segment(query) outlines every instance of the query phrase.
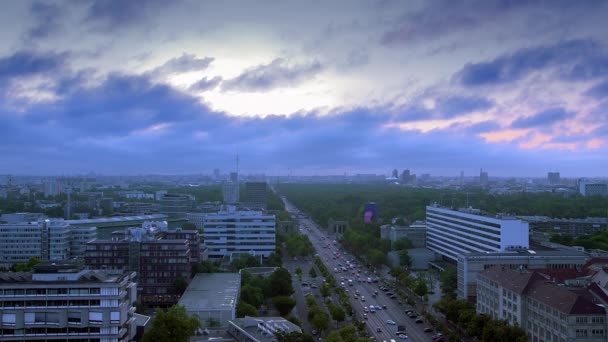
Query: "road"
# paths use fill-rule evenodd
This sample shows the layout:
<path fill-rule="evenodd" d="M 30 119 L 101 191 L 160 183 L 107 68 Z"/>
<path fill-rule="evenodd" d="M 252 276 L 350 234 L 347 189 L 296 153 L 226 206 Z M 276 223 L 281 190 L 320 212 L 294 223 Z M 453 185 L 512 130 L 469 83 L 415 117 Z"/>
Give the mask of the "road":
<path fill-rule="evenodd" d="M 397 325 L 406 326 L 406 334 L 410 341 L 432 341 L 432 333 L 425 333 L 423 329 L 430 326 L 426 323 L 420 324 L 413 319 L 406 316 L 405 310 L 416 310 L 406 304 L 399 304 L 398 298 L 392 299 L 379 289 L 380 283 L 368 283 L 367 279 L 371 272 L 363 266 L 358 265 L 354 267 L 347 266 L 347 261 L 351 264 L 354 258 L 346 253 L 332 237 L 322 230 L 309 218 L 302 216 L 299 210 L 288 201 L 283 199 L 287 211 L 294 215 L 300 215 L 300 230 L 303 234 L 307 235 L 328 269 L 332 272 L 339 286 L 343 276 L 346 289 L 351 299 L 351 304 L 355 313 L 356 319 L 366 321 L 371 335 L 378 341 L 387 341 L 400 339 L 396 336 Z M 386 308 L 373 313 L 368 312 L 365 320 L 364 311 L 371 305 L 381 307 L 385 304 Z M 395 321 L 396 325 L 386 324 L 387 320 Z M 352 286 L 347 285 L 349 279 L 353 280 Z M 364 281 L 356 282 L 357 276 Z M 379 292 L 373 299 L 374 291 Z M 346 267 L 348 271 L 343 271 L 341 267 Z M 360 294 L 355 296 L 357 290 Z M 307 317 L 301 317 L 303 321 Z M 380 327 L 380 333 L 376 329 Z M 363 302 L 361 295 L 365 298 Z"/>

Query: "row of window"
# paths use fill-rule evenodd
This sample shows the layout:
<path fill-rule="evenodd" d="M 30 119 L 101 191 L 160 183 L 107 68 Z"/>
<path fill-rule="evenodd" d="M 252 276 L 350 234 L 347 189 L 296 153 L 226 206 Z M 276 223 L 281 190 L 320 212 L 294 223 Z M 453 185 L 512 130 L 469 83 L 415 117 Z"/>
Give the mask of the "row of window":
<path fill-rule="evenodd" d="M 27 301 L 17 300 L 13 301 L 9 300 L 0 301 L 0 307 L 7 308 L 39 307 L 97 307 L 101 306 L 101 300 L 49 300 Z"/>

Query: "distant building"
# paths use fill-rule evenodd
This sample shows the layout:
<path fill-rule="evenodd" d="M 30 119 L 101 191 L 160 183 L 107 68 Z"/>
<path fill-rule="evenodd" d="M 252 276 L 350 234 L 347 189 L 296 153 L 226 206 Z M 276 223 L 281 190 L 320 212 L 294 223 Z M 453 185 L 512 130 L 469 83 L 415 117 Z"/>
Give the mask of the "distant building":
<path fill-rule="evenodd" d="M 54 196 L 61 194 L 65 192 L 62 182 L 56 179 L 48 179 L 43 181 L 44 191 L 44 193 L 45 197 Z"/>
<path fill-rule="evenodd" d="M 236 211 L 232 206 L 229 210 L 216 213 L 205 214 L 203 217 L 203 235 L 206 246 L 207 244 L 209 258 L 217 260 L 226 257 L 231 258 L 236 255 L 247 254 L 267 257 L 275 251 L 276 235 L 276 220 L 275 215 L 268 215 L 261 212 L 249 211 Z"/>
<path fill-rule="evenodd" d="M 369 202 L 364 204 L 363 217 L 364 223 L 368 224 L 371 223 L 379 218 L 379 208 L 376 202 Z"/>
<path fill-rule="evenodd" d="M 426 241 L 427 227 L 425 221 L 417 221 L 410 225 L 401 226 L 392 224 L 390 225 L 385 225 L 381 226 L 381 238 L 390 240 L 392 244 L 398 240 L 406 238 L 412 242 L 413 248 L 422 248 L 426 247 Z"/>
<path fill-rule="evenodd" d="M 463 209 L 459 211 L 443 208 L 434 205 L 426 207 L 427 237 L 427 247 L 441 256 L 456 262 L 460 254 L 475 252 L 496 252 L 503 251 L 510 247 L 527 248 L 529 244 L 529 230 L 528 223 L 509 216 L 495 217 L 482 216 L 479 210 L 471 209 Z"/>
<path fill-rule="evenodd" d="M 548 183 L 552 185 L 557 185 L 561 184 L 560 173 L 558 172 L 548 172 L 547 177 Z"/>
<path fill-rule="evenodd" d="M 2 303 L 0 333 L 1 341 L 131 341 L 136 335 L 136 324 L 133 318 L 136 298 L 136 285 L 133 280 L 136 274 L 132 272 L 121 272 L 117 274 L 110 274 L 106 272 L 88 270 L 77 264 L 71 263 L 48 263 L 37 265 L 33 272 L 12 272 L 0 273 L 0 305 Z"/>
<path fill-rule="evenodd" d="M 521 269 L 525 270 L 540 269 L 569 269 L 574 270 L 582 268 L 589 258 L 585 253 L 573 250 L 538 250 L 536 251 L 524 249 L 514 250 L 516 249 L 502 252 L 479 252 L 462 254 L 458 256 L 457 267 L 457 295 L 459 299 L 474 300 L 477 294 L 476 290 L 478 274 L 489 267 L 495 266 L 499 266 L 511 269 Z"/>
<path fill-rule="evenodd" d="M 476 310 L 478 314 L 485 314 L 495 319 L 507 321 L 510 325 L 517 325 L 525 330 L 530 341 L 577 341 L 594 342 L 606 341 L 608 329 L 607 322 L 606 302 L 608 298 L 595 283 L 588 287 L 580 287 L 572 289 L 556 285 L 540 272 L 517 271 L 496 266 L 483 271 L 478 276 L 478 292 Z"/>
<path fill-rule="evenodd" d="M 393 169 L 391 177 L 396 179 L 399 178 L 399 174 L 397 169 Z"/>
<path fill-rule="evenodd" d="M 100 218 L 77 220 L 67 220 L 66 222 L 73 227 L 95 227 L 97 230 L 97 239 L 109 239 L 113 231 L 130 227 L 140 226 L 145 222 L 163 222 L 167 220 L 169 216 L 162 214 L 153 214 L 151 215 L 125 216 L 121 216 L 106 218 Z"/>
<path fill-rule="evenodd" d="M 409 169 L 404 169 L 401 175 L 401 178 L 402 182 L 407 183 L 409 183 L 411 179 L 410 178 L 410 171 Z"/>
<path fill-rule="evenodd" d="M 150 223 L 144 223 L 141 228 L 129 228 L 124 231 L 113 232 L 111 240 L 97 240 L 87 243 L 85 255 L 85 264 L 93 269 L 126 270 L 137 272 L 138 287 L 142 303 L 153 306 L 169 306 L 177 303 L 179 296 L 174 285 L 176 280 L 181 279 L 189 283 L 191 277 L 192 265 L 201 261 L 202 248 L 198 231 L 194 230 L 168 230 L 166 224 Z"/>
<path fill-rule="evenodd" d="M 240 187 L 238 182 L 228 181 L 226 181 L 222 183 L 223 202 L 227 204 L 237 204 L 239 201 L 239 197 Z"/>
<path fill-rule="evenodd" d="M 185 218 L 187 212 L 191 211 L 194 206 L 195 202 L 194 196 L 186 194 L 164 194 L 161 198 L 160 202 L 161 206 L 161 213 L 169 216 L 175 218 Z"/>
<path fill-rule="evenodd" d="M 581 179 L 579 182 L 579 191 L 581 195 L 586 196 L 608 196 L 608 184 L 604 183 L 592 183 L 585 179 Z"/>
<path fill-rule="evenodd" d="M 202 327 L 209 327 L 210 320 L 214 320 L 218 323 L 220 327 L 227 327 L 230 320 L 236 319 L 236 307 L 239 296 L 241 279 L 239 273 L 199 273 L 193 278 L 188 287 L 180 299 L 178 304 L 184 306 L 188 315 L 196 315 L 199 319 Z"/>
<path fill-rule="evenodd" d="M 488 172 L 484 172 L 482 168 L 480 171 L 480 179 L 479 177 L 480 185 L 483 187 L 487 186 L 489 181 L 489 179 Z"/>
<path fill-rule="evenodd" d="M 556 233 L 570 235 L 574 237 L 591 234 L 608 229 L 608 218 L 598 217 L 568 219 L 558 218 L 552 218 L 545 216 L 519 216 L 519 218 L 529 223 L 531 233 L 541 232 L 552 233 Z"/>
<path fill-rule="evenodd" d="M 5 223 L 14 223 L 29 222 L 33 222 L 47 218 L 43 213 L 37 213 L 23 212 L 21 213 L 16 213 L 2 214 L 0 217 L 0 222 Z"/>
<path fill-rule="evenodd" d="M 302 332 L 301 328 L 282 317 L 253 317 L 248 316 L 232 320 L 229 322 L 228 333 L 238 342 L 272 342 L 276 341 L 275 334 L 280 331 L 288 333 L 295 332 L 301 333 Z"/>
<path fill-rule="evenodd" d="M 348 220 L 335 220 L 331 217 L 328 221 L 328 232 L 331 234 L 337 234 L 341 236 L 349 228 L 349 224 Z"/>
<path fill-rule="evenodd" d="M 245 182 L 245 196 L 244 205 L 251 209 L 263 210 L 267 210 L 267 199 L 268 195 L 267 190 L 267 182 Z"/>

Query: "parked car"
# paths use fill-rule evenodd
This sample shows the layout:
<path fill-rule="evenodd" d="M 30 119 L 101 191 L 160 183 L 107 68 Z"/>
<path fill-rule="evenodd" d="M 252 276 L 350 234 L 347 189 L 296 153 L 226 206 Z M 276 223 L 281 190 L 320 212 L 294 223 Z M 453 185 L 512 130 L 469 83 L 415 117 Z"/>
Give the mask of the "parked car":
<path fill-rule="evenodd" d="M 396 322 L 392 320 L 386 320 L 386 324 L 391 325 L 396 325 Z"/>

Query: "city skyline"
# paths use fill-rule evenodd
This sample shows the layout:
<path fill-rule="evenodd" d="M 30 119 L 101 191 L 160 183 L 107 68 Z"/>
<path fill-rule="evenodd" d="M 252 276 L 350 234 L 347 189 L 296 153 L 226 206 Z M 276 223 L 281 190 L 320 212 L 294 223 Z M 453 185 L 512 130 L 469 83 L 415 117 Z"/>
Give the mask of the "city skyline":
<path fill-rule="evenodd" d="M 241 173 L 313 175 L 369 173 L 388 174 L 394 168 L 439 176 L 478 175 L 481 168 L 492 177 L 545 177 L 549 171 L 559 171 L 562 177 L 605 177 L 608 162 L 608 39 L 604 33 L 608 2 L 418 1 L 253 2 L 159 1 L 87 1 L 77 2 L 6 1 L 1 4 L 0 91 L 0 174 L 52 175 L 97 173 L 109 175 L 210 173 L 217 167 L 226 172 L 235 168 L 235 154 L 239 154 Z"/>

